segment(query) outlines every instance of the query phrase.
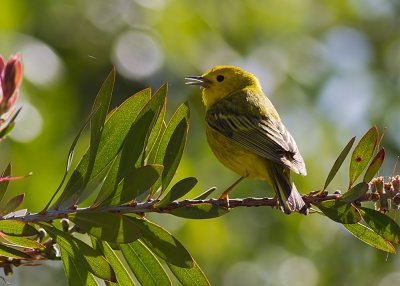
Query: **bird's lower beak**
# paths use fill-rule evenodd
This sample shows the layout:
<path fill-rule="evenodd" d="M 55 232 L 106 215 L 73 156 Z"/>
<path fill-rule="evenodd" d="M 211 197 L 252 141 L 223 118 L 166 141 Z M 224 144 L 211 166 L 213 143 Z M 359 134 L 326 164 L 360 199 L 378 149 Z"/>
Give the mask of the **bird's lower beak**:
<path fill-rule="evenodd" d="M 205 78 L 201 76 L 190 76 L 185 78 L 186 82 L 185 84 L 190 85 L 195 85 L 203 87 L 208 87 L 211 82 Z"/>

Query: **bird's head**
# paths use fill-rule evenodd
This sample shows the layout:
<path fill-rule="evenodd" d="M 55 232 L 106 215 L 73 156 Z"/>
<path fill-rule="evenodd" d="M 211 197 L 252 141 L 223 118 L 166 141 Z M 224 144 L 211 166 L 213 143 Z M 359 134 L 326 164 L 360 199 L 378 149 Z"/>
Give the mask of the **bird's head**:
<path fill-rule="evenodd" d="M 257 78 L 252 74 L 238 67 L 232 66 L 216 66 L 201 76 L 196 76 L 186 77 L 186 84 L 191 85 L 197 85 L 203 87 L 203 101 L 206 107 L 209 108 L 220 100 L 234 92 L 247 88 L 260 88 Z"/>

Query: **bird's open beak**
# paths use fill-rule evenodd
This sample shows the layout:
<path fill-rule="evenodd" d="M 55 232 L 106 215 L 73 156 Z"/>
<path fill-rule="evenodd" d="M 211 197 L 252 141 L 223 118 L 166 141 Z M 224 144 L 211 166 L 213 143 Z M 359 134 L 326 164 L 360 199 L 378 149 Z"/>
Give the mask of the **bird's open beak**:
<path fill-rule="evenodd" d="M 190 85 L 195 85 L 203 87 L 208 87 L 211 82 L 205 78 L 201 76 L 190 76 L 185 78 L 186 82 L 185 84 Z"/>

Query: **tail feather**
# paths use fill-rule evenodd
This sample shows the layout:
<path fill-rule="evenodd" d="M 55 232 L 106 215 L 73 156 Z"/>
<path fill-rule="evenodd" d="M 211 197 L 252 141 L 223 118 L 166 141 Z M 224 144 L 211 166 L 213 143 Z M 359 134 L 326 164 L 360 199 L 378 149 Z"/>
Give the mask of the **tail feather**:
<path fill-rule="evenodd" d="M 293 212 L 298 212 L 307 215 L 308 213 L 308 209 L 306 205 L 296 187 L 292 181 L 290 175 L 290 170 L 280 166 L 276 165 L 272 167 L 269 175 L 270 181 L 277 195 L 281 208 L 284 213 L 289 214 Z"/>

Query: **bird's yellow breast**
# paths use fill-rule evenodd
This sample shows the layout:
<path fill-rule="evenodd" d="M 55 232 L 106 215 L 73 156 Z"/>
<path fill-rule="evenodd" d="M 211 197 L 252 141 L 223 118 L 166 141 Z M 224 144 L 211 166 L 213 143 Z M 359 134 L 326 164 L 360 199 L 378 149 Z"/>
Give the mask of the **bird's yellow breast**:
<path fill-rule="evenodd" d="M 242 177 L 257 179 L 268 179 L 267 165 L 269 164 L 268 160 L 242 147 L 238 144 L 217 131 L 207 126 L 206 131 L 207 139 L 210 147 L 215 155 L 223 165 L 240 175 Z"/>

